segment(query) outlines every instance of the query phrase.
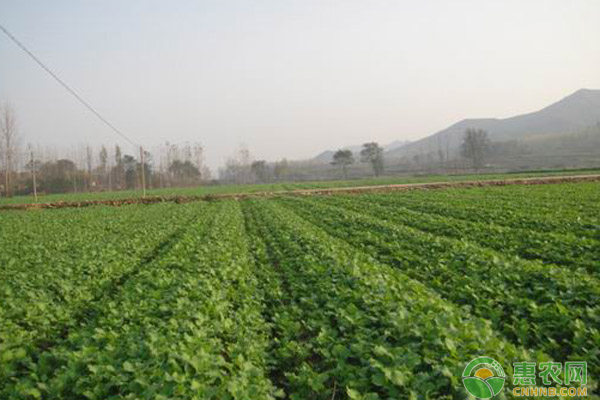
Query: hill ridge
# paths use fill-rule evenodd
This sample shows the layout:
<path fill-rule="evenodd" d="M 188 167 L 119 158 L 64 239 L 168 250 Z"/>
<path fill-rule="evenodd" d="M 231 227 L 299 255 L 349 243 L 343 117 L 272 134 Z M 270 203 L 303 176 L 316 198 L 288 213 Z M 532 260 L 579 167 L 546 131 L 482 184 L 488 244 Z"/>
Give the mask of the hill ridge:
<path fill-rule="evenodd" d="M 487 130 L 492 141 L 503 141 L 525 139 L 529 137 L 562 134 L 570 134 L 600 121 L 600 90 L 582 88 L 545 107 L 535 111 L 504 118 L 465 118 L 453 124 L 448 127 L 400 148 L 387 152 L 386 156 L 393 158 L 400 157 L 405 155 L 430 152 L 442 147 L 454 150 L 459 147 L 464 131 L 468 128 L 482 129 Z"/>

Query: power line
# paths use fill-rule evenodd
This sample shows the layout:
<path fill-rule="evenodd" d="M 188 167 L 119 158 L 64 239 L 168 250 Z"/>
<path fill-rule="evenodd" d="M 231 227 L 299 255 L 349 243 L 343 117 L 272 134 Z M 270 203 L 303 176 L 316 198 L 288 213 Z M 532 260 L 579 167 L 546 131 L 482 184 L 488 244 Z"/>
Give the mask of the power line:
<path fill-rule="evenodd" d="M 28 55 L 44 70 L 53 78 L 65 89 L 70 93 L 101 121 L 113 131 L 135 147 L 142 147 L 128 137 L 105 118 L 97 111 L 73 89 L 68 85 L 53 72 L 38 58 L 11 33 L 6 28 L 0 24 L 0 30 L 20 48 Z"/>

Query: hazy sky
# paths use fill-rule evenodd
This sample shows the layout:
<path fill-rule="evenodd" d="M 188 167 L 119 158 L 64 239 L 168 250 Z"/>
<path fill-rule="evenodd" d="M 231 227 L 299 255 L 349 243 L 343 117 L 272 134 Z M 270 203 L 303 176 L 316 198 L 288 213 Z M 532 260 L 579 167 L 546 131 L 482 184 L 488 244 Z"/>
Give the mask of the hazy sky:
<path fill-rule="evenodd" d="M 0 0 L 0 22 L 119 128 L 135 140 L 151 147 L 161 142 L 201 141 L 205 145 L 209 166 L 216 167 L 241 143 L 246 143 L 256 158 L 309 158 L 328 148 L 374 140 L 382 143 L 423 137 L 466 117 L 503 117 L 536 110 L 581 88 L 600 88 L 600 0 L 500 0 L 379 1 L 373 0 L 163 1 L 62 1 Z M 4 36 L 0 34 L 0 101 L 10 100 L 17 110 L 23 141 L 70 146 L 79 143 L 122 143 L 129 152 L 134 150 L 106 128 Z"/>

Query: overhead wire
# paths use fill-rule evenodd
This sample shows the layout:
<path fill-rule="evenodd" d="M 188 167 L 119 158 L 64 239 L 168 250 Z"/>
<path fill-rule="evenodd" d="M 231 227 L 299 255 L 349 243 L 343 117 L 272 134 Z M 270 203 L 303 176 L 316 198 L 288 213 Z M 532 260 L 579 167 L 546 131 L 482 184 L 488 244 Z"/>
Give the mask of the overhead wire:
<path fill-rule="evenodd" d="M 0 23 L 0 30 L 23 51 L 31 58 L 46 72 L 81 103 L 85 107 L 115 133 L 134 146 L 141 147 L 141 146 L 131 139 L 120 130 L 113 125 L 108 119 L 103 116 L 87 101 L 78 93 L 47 66 L 30 50 Z"/>

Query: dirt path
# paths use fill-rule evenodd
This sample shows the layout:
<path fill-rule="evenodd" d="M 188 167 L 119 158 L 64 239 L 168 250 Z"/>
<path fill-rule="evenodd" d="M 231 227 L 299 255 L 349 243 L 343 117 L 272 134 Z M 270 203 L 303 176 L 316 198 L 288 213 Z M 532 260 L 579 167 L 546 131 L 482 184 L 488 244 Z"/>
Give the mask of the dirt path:
<path fill-rule="evenodd" d="M 577 175 L 573 176 L 559 176 L 477 181 L 438 182 L 382 185 L 330 188 L 285 190 L 281 191 L 229 194 L 197 195 L 149 196 L 142 198 L 132 198 L 109 200 L 92 200 L 72 202 L 63 201 L 48 203 L 10 204 L 0 205 L 0 210 L 52 209 L 70 207 L 74 208 L 100 205 L 121 206 L 131 204 L 150 204 L 162 202 L 169 202 L 182 203 L 196 201 L 208 201 L 220 199 L 240 199 L 254 197 L 266 197 L 282 195 L 318 195 L 355 194 L 369 192 L 384 192 L 451 188 L 455 187 L 459 188 L 514 185 L 530 185 L 587 182 L 600 182 L 600 175 Z"/>

